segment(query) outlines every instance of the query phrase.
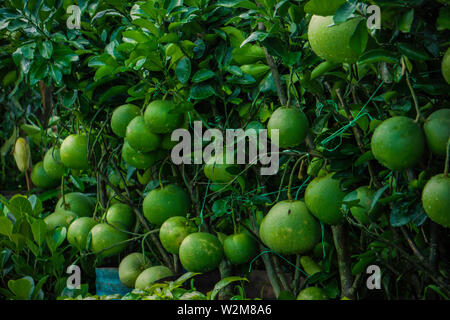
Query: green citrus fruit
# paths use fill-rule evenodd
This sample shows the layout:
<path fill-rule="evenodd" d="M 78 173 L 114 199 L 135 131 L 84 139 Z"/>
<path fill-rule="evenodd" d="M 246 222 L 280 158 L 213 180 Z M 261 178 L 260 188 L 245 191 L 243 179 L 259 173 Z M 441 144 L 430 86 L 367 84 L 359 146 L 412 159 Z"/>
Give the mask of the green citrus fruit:
<path fill-rule="evenodd" d="M 166 150 L 173 150 L 171 149 L 180 142 L 177 141 L 172 141 L 171 138 L 171 133 L 168 133 L 163 136 L 161 144 L 161 147 Z"/>
<path fill-rule="evenodd" d="M 63 164 L 67 167 L 73 169 L 89 169 L 88 154 L 88 139 L 85 135 L 73 134 L 65 138 L 61 146 L 60 151 L 60 157 Z"/>
<path fill-rule="evenodd" d="M 227 164 L 226 153 L 221 154 L 216 156 L 211 156 L 206 162 L 204 168 L 204 173 L 207 178 L 214 182 L 221 183 L 227 183 L 231 181 L 236 178 L 236 176 L 240 171 L 238 165 L 234 164 Z M 233 160 L 234 163 L 237 162 Z"/>
<path fill-rule="evenodd" d="M 161 137 L 154 133 L 152 133 L 145 123 L 143 116 L 136 116 L 128 125 L 126 131 L 126 139 L 128 143 L 131 147 L 137 151 L 142 152 L 148 152 L 153 151 L 157 149 L 161 142 Z"/>
<path fill-rule="evenodd" d="M 61 209 L 69 210 L 75 213 L 81 217 L 87 217 L 92 216 L 95 208 L 95 204 L 96 204 L 95 200 L 82 193 L 78 192 L 71 192 L 73 193 L 68 193 L 64 195 L 64 200 L 62 196 L 58 201 L 55 207 L 55 211 L 59 211 Z"/>
<path fill-rule="evenodd" d="M 423 207 L 430 219 L 439 224 L 445 227 L 450 227 L 450 178 L 443 175 L 445 174 L 438 174 L 433 177 L 428 181 L 423 190 L 422 195 L 422 201 Z"/>
<path fill-rule="evenodd" d="M 413 167 L 420 159 L 424 151 L 425 145 L 425 139 L 420 126 L 411 119 L 403 116 L 395 116 L 384 121 L 374 131 L 371 141 L 371 149 L 374 156 L 382 165 L 392 170 L 401 170 Z"/>
<path fill-rule="evenodd" d="M 151 266 L 149 259 L 141 253 L 135 252 L 130 254 L 123 258 L 119 265 L 118 271 L 120 280 L 123 284 L 131 288 L 134 287 L 137 278 L 143 271 Z"/>
<path fill-rule="evenodd" d="M 450 84 L 450 47 L 446 52 L 443 58 L 442 63 L 442 74 L 447 83 Z"/>
<path fill-rule="evenodd" d="M 47 225 L 47 231 L 53 231 L 56 227 L 60 227 L 60 226 L 64 227 L 69 228 L 70 224 L 78 218 L 78 216 L 73 212 L 65 210 L 60 210 L 58 211 L 53 213 L 44 218 L 44 221 Z"/>
<path fill-rule="evenodd" d="M 311 276 L 315 274 L 323 271 L 323 270 L 311 257 L 307 256 L 302 256 L 300 259 L 300 261 L 301 265 L 306 273 Z"/>
<path fill-rule="evenodd" d="M 344 221 L 344 216 L 340 209 L 345 194 L 340 187 L 340 181 L 337 179 L 333 179 L 334 172 L 324 176 L 313 179 L 305 190 L 305 195 L 304 197 L 306 206 L 314 216 L 324 223 L 333 225 L 338 224 Z"/>
<path fill-rule="evenodd" d="M 130 104 L 126 104 L 116 108 L 113 112 L 111 119 L 111 128 L 114 133 L 118 136 L 124 138 L 126 134 L 126 129 L 131 120 L 140 115 L 140 109 L 136 105 Z"/>
<path fill-rule="evenodd" d="M 131 147 L 125 139 L 122 149 L 122 157 L 125 162 L 129 165 L 138 169 L 146 169 L 153 165 L 157 160 L 157 156 L 156 152 L 143 153 L 136 150 Z"/>
<path fill-rule="evenodd" d="M 316 287 L 309 287 L 307 288 L 302 290 L 297 297 L 297 300 L 328 300 L 328 297 L 324 290 L 320 288 Z"/>
<path fill-rule="evenodd" d="M 232 54 L 233 59 L 236 64 L 240 66 L 243 65 L 254 64 L 260 61 L 266 61 L 265 53 L 263 48 L 257 45 L 246 44 L 242 47 L 233 49 Z"/>
<path fill-rule="evenodd" d="M 168 268 L 164 266 L 153 266 L 142 271 L 136 279 L 135 284 L 135 288 L 138 289 L 144 290 L 146 288 L 150 286 L 155 282 L 161 279 L 172 276 L 173 275 L 172 271 Z"/>
<path fill-rule="evenodd" d="M 58 185 L 59 181 L 59 179 L 49 176 L 45 170 L 44 169 L 42 161 L 40 161 L 34 165 L 32 170 L 30 176 L 32 182 L 36 187 L 45 189 L 54 187 Z"/>
<path fill-rule="evenodd" d="M 359 54 L 352 49 L 350 45 L 350 40 L 357 26 L 361 20 L 360 18 L 354 18 L 340 24 L 331 26 L 330 25 L 334 24 L 333 16 L 324 17 L 315 15 L 311 18 L 308 31 L 308 37 L 312 50 L 320 57 L 330 62 L 343 63 L 355 63 L 359 57 Z"/>
<path fill-rule="evenodd" d="M 87 243 L 88 237 L 90 230 L 99 223 L 92 218 L 88 217 L 80 217 L 73 222 L 69 227 L 67 233 L 67 239 L 69 243 L 73 246 L 77 248 L 81 251 L 86 250 Z"/>
<path fill-rule="evenodd" d="M 347 0 L 311 0 L 305 4 L 304 9 L 306 13 L 309 13 L 314 15 L 325 16 L 330 16 L 334 15 L 338 8 L 343 5 L 346 1 Z"/>
<path fill-rule="evenodd" d="M 190 201 L 188 195 L 184 189 L 174 184 L 170 184 L 150 191 L 144 199 L 143 204 L 143 212 L 148 221 L 159 226 L 170 217 L 177 216 L 186 216 L 190 207 Z"/>
<path fill-rule="evenodd" d="M 222 245 L 217 237 L 209 233 L 199 232 L 188 235 L 182 242 L 179 249 L 179 256 L 181 264 L 187 271 L 194 272 L 202 272 L 202 273 L 211 271 L 218 267 L 223 257 L 223 250 Z"/>
<path fill-rule="evenodd" d="M 126 248 L 127 244 L 125 241 L 128 240 L 127 234 L 116 229 L 112 226 L 106 223 L 101 223 L 94 226 L 91 230 L 91 243 L 90 247 L 92 252 L 98 256 L 103 257 L 107 257 L 119 254 L 121 252 Z"/>
<path fill-rule="evenodd" d="M 264 64 L 247 64 L 240 66 L 240 67 L 243 73 L 249 74 L 251 76 L 257 81 L 259 81 L 267 74 L 270 69 L 270 67 Z"/>
<path fill-rule="evenodd" d="M 162 224 L 160 229 L 159 236 L 162 246 L 169 252 L 173 254 L 178 254 L 180 245 L 186 236 L 196 231 L 195 227 L 189 220 L 184 217 L 179 216 L 175 216 L 169 218 Z"/>
<path fill-rule="evenodd" d="M 379 212 L 380 206 L 377 204 L 372 211 L 370 211 L 373 199 L 375 195 L 375 191 L 371 189 L 367 186 L 362 186 L 351 192 L 346 195 L 343 200 L 348 202 L 358 200 L 360 201 L 356 204 L 351 206 L 350 211 L 356 220 L 363 224 L 369 224 L 371 220 L 375 220 Z"/>
<path fill-rule="evenodd" d="M 130 230 L 133 225 L 134 225 L 135 221 L 135 215 L 132 209 L 129 205 L 121 203 L 116 203 L 111 206 L 107 211 L 106 216 L 106 221 L 110 224 L 114 226 L 118 229 L 125 230 Z"/>
<path fill-rule="evenodd" d="M 230 235 L 224 240 L 223 245 L 225 255 L 228 260 L 233 264 L 243 264 L 251 261 L 256 255 L 258 250 L 257 243 L 251 236 L 246 233 L 239 233 Z"/>
<path fill-rule="evenodd" d="M 273 135 L 272 130 L 278 130 L 279 137 L 279 141 L 278 145 L 283 148 L 294 147 L 300 144 L 305 140 L 309 126 L 307 117 L 299 108 L 292 108 L 280 107 L 274 111 L 269 120 L 267 125 L 268 135 L 273 140 Z"/>
<path fill-rule="evenodd" d="M 152 102 L 147 106 L 144 114 L 145 122 L 151 131 L 155 133 L 162 134 L 168 133 L 179 127 L 182 121 L 182 114 L 176 113 L 174 111 L 176 108 L 176 104 L 170 101 L 157 100 Z"/>
<path fill-rule="evenodd" d="M 46 153 L 43 160 L 43 165 L 44 169 L 48 175 L 49 176 L 55 179 L 60 179 L 64 174 L 65 173 L 65 169 L 63 163 L 61 162 L 60 153 L 59 149 L 55 147 L 51 147 Z"/>
<path fill-rule="evenodd" d="M 445 157 L 446 153 L 446 147 L 448 140 L 450 137 L 450 109 L 440 109 L 431 114 L 427 119 L 424 125 L 424 130 L 427 142 L 431 152 L 439 156 Z"/>
<path fill-rule="evenodd" d="M 309 212 L 303 201 L 291 201 L 287 200 L 279 202 L 273 206 L 264 218 L 261 223 L 259 232 L 262 242 L 271 249 L 282 254 L 293 254 L 304 253 L 314 248 L 315 244 L 320 240 L 320 226 L 318 222 Z"/>

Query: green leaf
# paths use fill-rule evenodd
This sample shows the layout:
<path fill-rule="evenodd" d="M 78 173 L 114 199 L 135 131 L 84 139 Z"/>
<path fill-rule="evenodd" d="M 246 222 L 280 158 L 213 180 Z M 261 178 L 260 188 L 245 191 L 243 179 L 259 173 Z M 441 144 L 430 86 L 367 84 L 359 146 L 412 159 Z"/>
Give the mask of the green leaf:
<path fill-rule="evenodd" d="M 185 84 L 188 82 L 191 72 L 191 63 L 189 58 L 185 57 L 181 59 L 180 60 L 176 66 L 176 70 L 175 72 L 178 79 L 181 83 Z"/>
<path fill-rule="evenodd" d="M 431 58 L 430 57 L 426 51 L 422 48 L 415 47 L 413 44 L 409 43 L 398 43 L 397 45 L 401 53 L 405 55 L 407 57 L 412 60 L 423 61 L 428 60 Z"/>
<path fill-rule="evenodd" d="M 245 44 L 257 41 L 261 41 L 265 39 L 268 35 L 268 33 L 260 31 L 256 31 L 252 33 L 240 44 L 240 48 L 242 48 Z"/>
<path fill-rule="evenodd" d="M 256 4 L 248 0 L 220 0 L 217 4 L 217 6 L 220 6 L 230 8 L 242 8 L 254 10 L 258 10 L 258 8 Z"/>
<path fill-rule="evenodd" d="M 233 282 L 240 281 L 248 281 L 246 278 L 234 276 L 232 276 L 223 279 L 216 283 L 216 284 L 211 294 L 210 300 L 214 300 L 217 295 L 220 291 L 231 283 Z"/>
<path fill-rule="evenodd" d="M 7 206 L 11 213 L 18 219 L 25 214 L 32 215 L 33 211 L 31 204 L 28 200 L 26 196 L 20 195 L 14 195 L 9 201 Z"/>
<path fill-rule="evenodd" d="M 206 69 L 201 69 L 197 71 L 192 78 L 192 82 L 195 83 L 199 83 L 209 79 L 215 76 L 215 74 L 213 71 Z"/>
<path fill-rule="evenodd" d="M 341 6 L 336 12 L 333 17 L 333 20 L 335 24 L 339 24 L 344 22 L 348 20 L 350 17 L 355 11 L 357 7 L 357 1 L 351 0 L 350 1 Z"/>
<path fill-rule="evenodd" d="M 211 97 L 211 96 L 216 94 L 215 90 L 214 89 L 211 85 L 196 85 L 191 88 L 189 98 L 199 100 L 205 99 Z"/>
<path fill-rule="evenodd" d="M 32 278 L 27 276 L 18 280 L 9 280 L 8 283 L 8 287 L 11 291 L 11 292 L 15 294 L 15 299 L 20 300 L 28 300 L 31 298 L 33 290 L 34 290 L 34 282 Z"/>
<path fill-rule="evenodd" d="M 409 33 L 411 29 L 412 24 L 414 19 L 414 9 L 412 8 L 403 14 L 400 18 L 399 25 L 398 23 L 398 28 L 401 32 L 405 33 Z"/>
<path fill-rule="evenodd" d="M 8 218 L 4 216 L 0 216 L 0 234 L 10 237 L 12 235 L 13 225 L 9 218 Z"/>
<path fill-rule="evenodd" d="M 55 244 L 56 249 L 57 248 L 63 243 L 66 238 L 67 231 L 66 227 L 60 226 L 56 228 L 55 229 L 52 236 Z"/>
<path fill-rule="evenodd" d="M 368 41 L 368 34 L 365 20 L 361 20 L 355 29 L 355 30 L 350 39 L 350 46 L 355 52 L 359 54 L 363 52 L 364 52 L 365 49 Z"/>
<path fill-rule="evenodd" d="M 437 25 L 437 29 L 440 30 L 450 29 L 450 5 L 449 7 L 445 7 L 441 8 L 439 12 L 439 16 L 436 22 Z"/>
<path fill-rule="evenodd" d="M 45 238 L 47 231 L 47 225 L 44 221 L 40 219 L 36 219 L 31 226 L 33 237 L 38 246 L 41 247 L 45 240 Z"/>
<path fill-rule="evenodd" d="M 374 63 L 381 62 L 394 63 L 398 63 L 399 59 L 395 54 L 390 51 L 389 51 L 382 49 L 374 49 L 366 52 L 361 55 L 358 61 L 358 64 L 363 65 L 361 64 Z"/>
<path fill-rule="evenodd" d="M 51 41 L 50 41 L 47 40 L 40 43 L 39 42 L 38 49 L 40 53 L 44 59 L 50 59 L 51 56 L 53 52 L 53 45 Z"/>

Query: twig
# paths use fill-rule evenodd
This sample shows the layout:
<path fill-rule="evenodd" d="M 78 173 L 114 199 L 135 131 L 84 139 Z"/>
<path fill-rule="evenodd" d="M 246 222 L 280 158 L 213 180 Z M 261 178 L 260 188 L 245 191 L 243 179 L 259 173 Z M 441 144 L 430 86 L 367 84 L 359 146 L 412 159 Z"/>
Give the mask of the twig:
<path fill-rule="evenodd" d="M 334 242 L 336 249 L 338 261 L 338 267 L 340 276 L 341 290 L 341 297 L 353 298 L 353 294 L 352 290 L 353 280 L 350 263 L 350 257 L 348 249 L 349 247 L 347 235 L 348 235 L 345 225 L 338 225 L 336 226 L 331 226 L 332 230 Z"/>

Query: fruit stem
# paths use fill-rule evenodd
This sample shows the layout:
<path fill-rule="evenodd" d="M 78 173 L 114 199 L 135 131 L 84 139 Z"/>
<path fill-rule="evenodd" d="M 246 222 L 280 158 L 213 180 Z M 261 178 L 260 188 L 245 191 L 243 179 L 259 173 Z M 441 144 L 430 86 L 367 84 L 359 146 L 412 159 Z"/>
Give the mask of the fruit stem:
<path fill-rule="evenodd" d="M 450 158 L 450 137 L 447 142 L 446 149 L 445 167 L 444 168 L 444 177 L 447 178 L 448 176 L 448 169 Z"/>
<path fill-rule="evenodd" d="M 420 112 L 418 100 L 414 90 L 411 84 L 408 71 L 406 71 L 406 81 L 410 91 L 413 99 L 416 112 L 416 117 L 414 121 L 417 123 L 420 119 L 421 121 L 421 112 Z M 404 62 L 402 58 L 402 60 L 402 65 Z"/>
<path fill-rule="evenodd" d="M 305 157 L 305 155 L 303 155 L 296 161 L 291 171 L 289 180 L 288 187 L 287 195 L 289 200 L 292 200 L 291 188 L 293 180 L 294 172 L 297 166 L 300 162 L 301 160 L 302 162 Z"/>
<path fill-rule="evenodd" d="M 341 297 L 346 297 L 352 300 L 352 283 L 353 285 L 352 276 L 350 262 L 349 248 L 348 241 L 348 231 L 344 225 L 337 225 L 331 227 L 338 260 L 338 266 L 340 278 L 341 288 Z"/>
<path fill-rule="evenodd" d="M 27 191 L 30 191 L 31 189 L 31 182 L 29 177 L 28 170 L 26 170 L 24 171 L 26 180 L 27 187 Z"/>

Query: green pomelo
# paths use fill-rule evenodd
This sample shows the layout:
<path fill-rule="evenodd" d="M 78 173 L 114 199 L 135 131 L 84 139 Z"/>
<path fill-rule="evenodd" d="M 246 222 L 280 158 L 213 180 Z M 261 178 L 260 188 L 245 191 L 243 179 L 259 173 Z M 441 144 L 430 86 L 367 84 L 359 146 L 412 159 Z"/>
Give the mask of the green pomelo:
<path fill-rule="evenodd" d="M 439 174 L 434 176 L 428 181 L 423 190 L 422 195 L 422 201 L 423 207 L 427 215 L 435 222 L 445 227 L 450 227 L 450 178 L 443 175 L 445 174 Z"/>
<path fill-rule="evenodd" d="M 106 223 L 101 223 L 94 226 L 91 230 L 91 243 L 90 248 L 92 252 L 98 256 L 103 257 L 107 257 L 116 255 L 123 251 L 126 247 L 128 238 L 127 234 L 116 229 L 112 226 Z"/>
<path fill-rule="evenodd" d="M 324 176 L 313 179 L 305 190 L 305 195 L 304 197 L 306 206 L 314 216 L 324 223 L 332 225 L 338 224 L 344 221 L 344 216 L 340 209 L 341 209 L 342 201 L 345 195 L 345 194 L 340 187 L 340 180 L 333 178 L 334 173 L 331 173 Z"/>
<path fill-rule="evenodd" d="M 333 16 L 339 7 L 346 3 L 346 0 L 311 0 L 305 4 L 304 9 L 306 13 L 309 13 L 314 15 L 325 16 Z"/>
<path fill-rule="evenodd" d="M 446 52 L 443 58 L 441 67 L 442 71 L 442 74 L 447 83 L 450 84 L 450 47 Z"/>
<path fill-rule="evenodd" d="M 373 200 L 376 192 L 367 186 L 362 186 L 351 192 L 346 195 L 343 200 L 348 202 L 353 201 L 359 200 L 358 204 L 351 206 L 350 211 L 356 220 L 363 224 L 368 224 L 376 219 L 378 215 L 381 207 L 377 204 L 372 211 L 370 211 Z"/>
<path fill-rule="evenodd" d="M 224 240 L 223 245 L 224 252 L 227 259 L 233 264 L 237 265 L 246 263 L 251 261 L 256 255 L 258 251 L 257 242 L 249 234 L 245 233 L 236 234 L 230 235 Z"/>
<path fill-rule="evenodd" d="M 264 64 L 248 64 L 240 66 L 240 67 L 242 71 L 243 72 L 250 75 L 251 76 L 257 81 L 259 81 L 267 74 L 270 69 L 270 67 Z"/>
<path fill-rule="evenodd" d="M 203 273 L 211 271 L 218 267 L 223 257 L 223 250 L 222 245 L 217 237 L 209 233 L 197 232 L 189 235 L 182 241 L 179 251 L 179 256 L 181 264 L 187 271 L 194 272 L 201 272 Z"/>
<path fill-rule="evenodd" d="M 150 191 L 144 199 L 143 204 L 143 211 L 144 215 L 149 222 L 160 226 L 169 218 L 175 216 L 186 216 L 190 208 L 190 201 L 187 192 L 182 188 L 174 184 L 170 184 L 154 190 Z"/>
<path fill-rule="evenodd" d="M 45 189 L 50 188 L 57 186 L 60 181 L 60 180 L 56 178 L 56 179 L 48 175 L 46 171 L 44 169 L 42 161 L 40 161 L 34 165 L 32 170 L 30 176 L 32 182 L 36 187 Z"/>
<path fill-rule="evenodd" d="M 106 221 L 118 229 L 125 230 L 129 231 L 135 223 L 135 215 L 132 209 L 129 205 L 121 203 L 116 203 L 111 206 L 107 211 L 106 216 Z"/>
<path fill-rule="evenodd" d="M 151 266 L 149 259 L 141 253 L 135 252 L 130 254 L 123 258 L 119 265 L 118 271 L 120 280 L 122 283 L 128 287 L 133 288 L 138 277 L 142 272 Z"/>
<path fill-rule="evenodd" d="M 329 299 L 326 293 L 323 289 L 316 287 L 309 287 L 307 288 L 302 290 L 299 294 L 297 298 L 297 300 L 327 300 Z"/>
<path fill-rule="evenodd" d="M 410 118 L 402 116 L 396 116 L 383 121 L 374 131 L 371 141 L 371 149 L 374 156 L 380 163 L 391 170 L 403 170 L 412 167 L 418 163 L 425 149 L 425 137 L 419 125 Z"/>
<path fill-rule="evenodd" d="M 175 254 L 179 254 L 179 248 L 181 244 L 185 237 L 192 233 L 196 231 L 195 227 L 189 220 L 184 217 L 178 216 L 168 218 L 162 225 L 159 232 L 159 236 L 162 246 L 170 253 Z"/>
<path fill-rule="evenodd" d="M 70 244 L 75 247 L 81 251 L 89 249 L 87 247 L 86 249 L 88 237 L 90 230 L 99 223 L 92 218 L 88 217 L 80 217 L 73 222 L 69 227 L 67 233 L 67 239 Z"/>
<path fill-rule="evenodd" d="M 155 133 L 162 134 L 168 133 L 172 131 L 180 126 L 183 118 L 182 114 L 173 112 L 177 108 L 174 102 L 163 100 L 157 100 L 152 102 L 147 106 L 144 114 L 145 122 L 151 131 Z"/>
<path fill-rule="evenodd" d="M 58 211 L 53 213 L 44 218 L 44 221 L 47 225 L 47 231 L 52 233 L 54 229 L 58 227 L 64 227 L 69 228 L 70 224 L 78 218 L 78 216 L 73 212 L 65 210 L 60 210 Z"/>
<path fill-rule="evenodd" d="M 330 25 L 334 24 L 333 16 L 324 17 L 315 15 L 311 18 L 308 31 L 308 39 L 312 49 L 318 56 L 328 61 L 338 63 L 355 63 L 359 57 L 359 53 L 353 50 L 350 45 L 350 40 L 357 26 L 361 20 L 360 18 L 354 18 L 340 24 L 331 26 Z"/>
<path fill-rule="evenodd" d="M 152 133 L 145 123 L 143 116 L 136 116 L 128 125 L 126 131 L 126 139 L 128 143 L 131 147 L 137 151 L 142 152 L 148 152 L 153 151 L 157 149 L 161 142 L 161 137 L 154 133 Z"/>
<path fill-rule="evenodd" d="M 59 179 L 64 175 L 65 171 L 64 164 L 61 162 L 60 153 L 59 149 L 55 147 L 51 147 L 46 153 L 43 160 L 43 165 L 44 169 L 48 176 L 49 176 L 55 179 Z"/>
<path fill-rule="evenodd" d="M 73 134 L 65 138 L 61 145 L 60 152 L 60 157 L 63 164 L 67 167 L 73 169 L 87 169 L 90 167 L 88 159 L 88 138 L 84 135 Z"/>
<path fill-rule="evenodd" d="M 114 133 L 118 136 L 124 138 L 126 134 L 126 129 L 131 120 L 140 115 L 140 109 L 136 105 L 130 104 L 126 104 L 116 108 L 113 112 L 111 119 L 111 128 Z"/>
<path fill-rule="evenodd" d="M 450 109 L 440 109 L 431 114 L 426 121 L 424 125 L 424 130 L 428 146 L 432 153 L 441 157 L 445 157 L 446 153 L 446 149 L 447 143 L 450 137 Z"/>
<path fill-rule="evenodd" d="M 273 206 L 264 218 L 261 223 L 259 232 L 262 242 L 271 249 L 282 254 L 295 254 L 304 253 L 312 249 L 320 239 L 320 226 L 318 222 L 309 212 L 305 204 L 301 201 L 291 201 L 288 200 L 279 202 Z"/>
<path fill-rule="evenodd" d="M 157 160 L 157 156 L 156 152 L 143 153 L 136 150 L 131 147 L 125 139 L 122 149 L 122 157 L 125 162 L 129 165 L 138 169 L 147 169 L 153 165 Z"/>
<path fill-rule="evenodd" d="M 311 257 L 307 256 L 302 256 L 300 259 L 300 261 L 301 265 L 306 273 L 310 276 L 323 271 L 323 270 Z"/>
<path fill-rule="evenodd" d="M 239 66 L 251 64 L 254 64 L 260 61 L 266 61 L 266 57 L 265 54 L 264 49 L 256 45 L 247 44 L 242 47 L 233 49 L 232 54 L 233 59 Z"/>
<path fill-rule="evenodd" d="M 278 145 L 283 148 L 294 147 L 302 143 L 305 139 L 307 135 L 309 126 L 307 117 L 299 108 L 292 108 L 280 107 L 274 111 L 269 120 L 267 125 L 268 135 L 272 140 L 274 138 L 272 130 L 278 130 L 279 137 L 279 141 Z M 272 142 L 276 144 L 276 140 Z"/>
<path fill-rule="evenodd" d="M 69 210 L 75 213 L 81 217 L 87 217 L 92 216 L 95 208 L 95 200 L 82 193 L 78 192 L 71 192 L 73 193 L 68 193 L 64 195 L 64 200 L 62 196 L 58 201 L 55 207 L 55 211 L 59 211 L 61 209 Z"/>
<path fill-rule="evenodd" d="M 215 156 L 210 157 L 206 162 L 204 168 L 204 173 L 207 178 L 214 182 L 219 183 L 227 183 L 235 179 L 237 175 L 240 171 L 238 165 L 234 164 L 227 164 L 226 153 L 222 153 L 222 154 Z M 236 162 L 234 159 L 233 161 L 235 164 Z"/>
<path fill-rule="evenodd" d="M 155 282 L 164 278 L 169 277 L 173 275 L 172 271 L 168 268 L 164 266 L 154 266 L 149 268 L 148 268 L 143 271 L 140 273 L 135 282 L 135 288 L 138 289 L 143 290 L 148 287 L 150 286 Z"/>

